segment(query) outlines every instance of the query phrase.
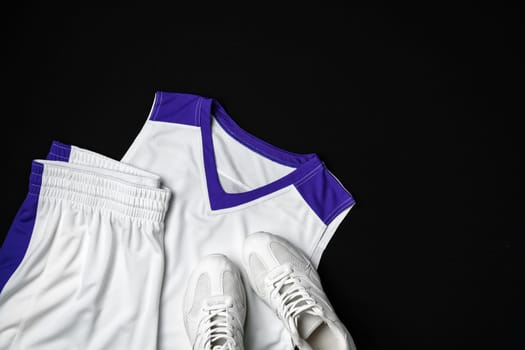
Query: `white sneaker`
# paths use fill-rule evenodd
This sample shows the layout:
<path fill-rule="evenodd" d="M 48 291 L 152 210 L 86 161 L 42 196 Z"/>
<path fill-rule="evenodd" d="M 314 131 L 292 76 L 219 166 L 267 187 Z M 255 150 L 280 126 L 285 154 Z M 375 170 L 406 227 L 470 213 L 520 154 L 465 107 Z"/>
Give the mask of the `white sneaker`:
<path fill-rule="evenodd" d="M 289 331 L 293 342 L 300 350 L 355 350 L 353 339 L 336 315 L 322 288 L 318 274 L 307 257 L 283 238 L 264 232 L 258 232 L 249 235 L 245 241 L 243 251 L 243 263 L 252 287 L 259 296 L 273 309 Z"/>
<path fill-rule="evenodd" d="M 225 255 L 213 254 L 205 257 L 193 271 L 188 283 L 184 300 L 184 322 L 193 350 L 243 350 L 243 330 L 246 313 L 246 297 L 239 270 Z"/>

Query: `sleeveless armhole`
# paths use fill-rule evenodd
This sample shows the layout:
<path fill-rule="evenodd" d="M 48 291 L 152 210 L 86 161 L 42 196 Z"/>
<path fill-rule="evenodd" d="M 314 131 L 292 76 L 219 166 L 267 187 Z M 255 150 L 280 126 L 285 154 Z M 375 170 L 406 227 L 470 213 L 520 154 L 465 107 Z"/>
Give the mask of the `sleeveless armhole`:
<path fill-rule="evenodd" d="M 315 267 L 319 264 L 322 254 L 341 223 L 356 202 L 352 196 L 332 173 L 323 165 L 320 170 L 301 182 L 295 185 L 300 194 L 317 216 L 323 223 L 323 228 L 316 238 L 317 242 L 313 246 L 310 252 L 307 252 Z"/>
<path fill-rule="evenodd" d="M 164 122 L 174 124 L 179 124 L 197 126 L 197 114 L 198 108 L 202 102 L 203 98 L 199 96 L 190 94 L 165 92 L 161 91 L 155 92 L 153 102 L 144 124 L 126 152 L 120 160 L 124 163 L 129 163 L 129 161 L 141 146 L 147 141 L 146 137 L 148 128 L 151 123 Z"/>

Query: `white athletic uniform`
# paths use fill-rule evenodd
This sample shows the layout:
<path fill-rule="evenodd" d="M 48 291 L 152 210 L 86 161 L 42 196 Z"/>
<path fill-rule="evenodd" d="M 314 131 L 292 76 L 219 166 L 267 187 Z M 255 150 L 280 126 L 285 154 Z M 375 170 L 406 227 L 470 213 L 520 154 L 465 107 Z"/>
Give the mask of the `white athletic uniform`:
<path fill-rule="evenodd" d="M 190 273 L 204 254 L 223 253 L 240 266 L 243 239 L 252 232 L 265 231 L 282 236 L 303 251 L 317 266 L 324 250 L 339 224 L 354 204 L 354 199 L 328 170 L 315 154 L 296 154 L 279 149 L 249 134 L 236 125 L 217 101 L 195 95 L 158 92 L 145 125 L 122 160 L 118 162 L 77 147 L 54 143 L 47 159 L 33 162 L 29 193 L 13 222 L 0 252 L 0 350 L 52 349 L 56 350 L 141 349 L 182 350 L 191 349 L 183 324 L 183 296 Z M 248 308 L 245 329 L 245 349 L 291 349 L 291 341 L 281 322 L 247 285 Z"/>
<path fill-rule="evenodd" d="M 182 302 L 189 274 L 202 256 L 213 253 L 223 253 L 240 266 L 243 238 L 252 232 L 265 231 L 283 236 L 307 254 L 316 266 L 324 249 L 340 223 L 354 203 L 354 199 L 328 170 L 315 154 L 297 154 L 284 151 L 256 138 L 236 125 L 217 101 L 196 95 L 158 92 L 145 125 L 122 161 L 160 175 L 164 184 L 172 191 L 173 199 L 166 217 L 165 248 L 166 263 L 161 308 L 159 348 L 163 350 L 179 350 L 192 349 L 183 326 Z M 290 339 L 282 324 L 267 306 L 247 286 L 248 312 L 245 328 L 245 347 L 251 350 L 288 350 L 292 347 Z"/>

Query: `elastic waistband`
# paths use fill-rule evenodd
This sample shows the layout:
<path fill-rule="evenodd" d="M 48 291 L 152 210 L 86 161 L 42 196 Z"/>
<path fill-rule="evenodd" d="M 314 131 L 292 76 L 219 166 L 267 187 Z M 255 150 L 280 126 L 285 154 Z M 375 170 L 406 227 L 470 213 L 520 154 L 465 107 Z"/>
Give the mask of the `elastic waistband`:
<path fill-rule="evenodd" d="M 160 177 L 156 174 L 140 169 L 113 159 L 92 151 L 71 145 L 65 144 L 57 141 L 53 141 L 46 159 L 67 162 L 75 164 L 85 165 L 92 167 L 113 170 L 118 172 L 136 176 L 139 183 L 146 184 L 152 186 L 158 187 L 160 183 Z"/>
<path fill-rule="evenodd" d="M 170 196 L 169 190 L 165 188 L 156 188 L 126 181 L 119 178 L 122 173 L 105 169 L 103 173 L 99 172 L 97 168 L 91 169 L 85 166 L 65 162 L 57 160 L 34 160 L 32 164 L 29 193 L 43 198 L 70 201 L 85 206 L 109 211 L 133 218 L 157 222 L 163 222 Z"/>

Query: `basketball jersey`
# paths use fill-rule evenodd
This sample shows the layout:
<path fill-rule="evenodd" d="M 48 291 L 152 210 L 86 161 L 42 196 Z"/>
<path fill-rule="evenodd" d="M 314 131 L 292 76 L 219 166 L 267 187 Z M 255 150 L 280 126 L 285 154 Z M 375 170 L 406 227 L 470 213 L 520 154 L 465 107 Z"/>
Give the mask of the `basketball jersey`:
<path fill-rule="evenodd" d="M 298 154 L 282 150 L 259 139 L 239 127 L 216 100 L 189 94 L 157 92 L 147 121 L 121 162 L 158 174 L 172 195 L 165 221 L 165 267 L 160 310 L 159 350 L 192 349 L 184 330 L 182 303 L 188 277 L 201 258 L 207 254 L 222 253 L 241 267 L 241 249 L 244 237 L 253 232 L 264 231 L 282 236 L 304 252 L 317 267 L 322 254 L 335 231 L 354 203 L 353 197 L 329 171 L 316 154 Z M 247 291 L 248 310 L 245 328 L 245 348 L 253 350 L 266 349 L 287 350 L 292 348 L 290 338 L 281 322 L 245 283 Z"/>

